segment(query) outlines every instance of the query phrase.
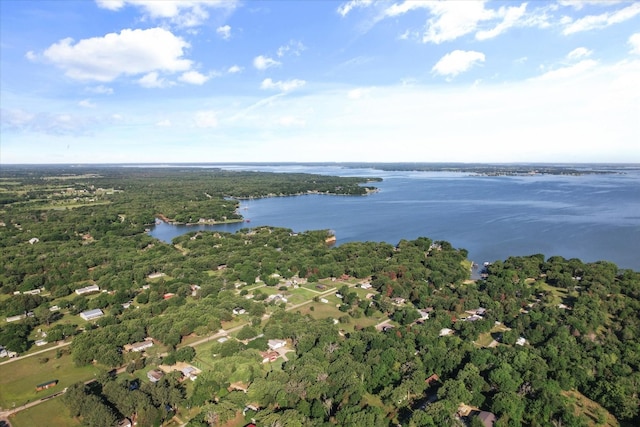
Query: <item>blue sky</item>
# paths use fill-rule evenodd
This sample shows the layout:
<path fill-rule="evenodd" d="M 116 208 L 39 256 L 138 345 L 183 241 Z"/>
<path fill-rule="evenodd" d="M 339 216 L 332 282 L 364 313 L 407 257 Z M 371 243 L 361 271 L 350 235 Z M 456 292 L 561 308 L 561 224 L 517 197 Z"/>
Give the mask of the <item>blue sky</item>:
<path fill-rule="evenodd" d="M 111 0 L 55 1 L 1 0 L 0 5 L 0 163 L 213 162 L 264 161 L 567 162 L 640 162 L 640 3 L 614 0 L 552 1 L 232 1 Z"/>

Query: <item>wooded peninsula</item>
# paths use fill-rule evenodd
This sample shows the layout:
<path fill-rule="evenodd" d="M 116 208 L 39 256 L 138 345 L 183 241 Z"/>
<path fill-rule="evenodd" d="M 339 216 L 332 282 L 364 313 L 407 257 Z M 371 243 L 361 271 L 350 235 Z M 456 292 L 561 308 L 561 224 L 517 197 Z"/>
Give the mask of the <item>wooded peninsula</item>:
<path fill-rule="evenodd" d="M 540 254 L 510 258 L 475 267 L 463 249 L 425 237 L 397 242 L 352 242 L 333 247 L 329 230 L 296 231 L 273 227 L 244 228 L 237 232 L 192 231 L 166 244 L 146 233 L 157 217 L 175 223 L 223 223 L 243 220 L 238 208 L 241 199 L 308 194 L 324 194 L 363 197 L 375 190 L 376 179 L 305 174 L 253 172 L 191 167 L 3 166 L 0 174 L 0 422 L 14 426 L 218 426 L 627 426 L 640 425 L 640 273 L 603 261 L 591 263 Z M 482 269 L 482 279 L 470 280 L 472 268 Z"/>

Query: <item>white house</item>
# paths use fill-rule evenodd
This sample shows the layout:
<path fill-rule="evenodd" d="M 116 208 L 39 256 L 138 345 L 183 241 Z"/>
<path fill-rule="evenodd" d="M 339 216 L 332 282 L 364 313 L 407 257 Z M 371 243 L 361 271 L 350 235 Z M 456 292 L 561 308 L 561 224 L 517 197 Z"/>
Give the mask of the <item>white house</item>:
<path fill-rule="evenodd" d="M 81 313 L 80 312 L 80 317 L 85 320 L 87 321 L 91 320 L 96 319 L 104 315 L 103 311 L 100 309 L 95 309 L 91 310 L 88 310 Z"/>
<path fill-rule="evenodd" d="M 272 339 L 268 341 L 268 346 L 271 350 L 275 350 L 286 346 L 286 340 L 276 339 Z"/>
<path fill-rule="evenodd" d="M 91 285 L 89 286 L 77 289 L 75 291 L 76 294 L 79 295 L 85 294 L 93 292 L 98 292 L 100 289 L 98 285 Z"/>

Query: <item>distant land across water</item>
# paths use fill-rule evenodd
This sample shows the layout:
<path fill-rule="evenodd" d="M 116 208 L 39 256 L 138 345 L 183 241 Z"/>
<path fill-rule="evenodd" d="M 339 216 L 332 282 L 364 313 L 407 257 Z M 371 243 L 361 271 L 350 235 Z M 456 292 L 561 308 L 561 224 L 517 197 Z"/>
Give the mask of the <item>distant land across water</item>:
<path fill-rule="evenodd" d="M 338 245 L 353 241 L 384 241 L 394 245 L 403 239 L 409 240 L 422 236 L 451 242 L 455 247 L 468 249 L 470 259 L 478 263 L 505 259 L 510 256 L 543 253 L 546 258 L 556 255 L 591 262 L 601 260 L 615 262 L 619 267 L 640 270 L 640 165 L 580 164 L 545 165 L 522 164 L 513 165 L 404 163 L 384 164 L 346 163 L 215 163 L 209 164 L 193 164 L 137 165 L 143 167 L 184 167 L 307 173 L 346 176 L 379 177 L 384 180 L 373 184 L 380 190 L 367 196 L 352 197 L 344 196 L 310 195 L 246 200 L 241 202 L 240 213 L 250 222 L 220 225 L 175 226 L 162 223 L 150 230 L 151 235 L 165 241 L 189 231 L 207 229 L 233 232 L 241 228 L 267 225 L 290 228 L 295 231 L 329 229 L 335 232 Z"/>

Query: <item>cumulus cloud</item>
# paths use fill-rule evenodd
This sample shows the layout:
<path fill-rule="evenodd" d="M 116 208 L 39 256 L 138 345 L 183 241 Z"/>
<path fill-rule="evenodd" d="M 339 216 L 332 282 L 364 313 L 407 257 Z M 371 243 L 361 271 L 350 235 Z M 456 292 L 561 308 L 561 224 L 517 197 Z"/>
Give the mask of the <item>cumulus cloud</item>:
<path fill-rule="evenodd" d="M 495 17 L 495 13 L 491 10 L 485 8 L 484 1 L 463 2 L 459 1 L 451 1 L 447 2 L 441 1 L 436 2 L 416 1 L 408 0 L 402 3 L 393 5 L 386 10 L 385 14 L 390 17 L 400 15 L 408 12 L 412 10 L 425 8 L 429 9 L 432 16 L 427 22 L 426 28 L 421 40 L 425 43 L 431 42 L 437 44 L 447 41 L 453 40 L 464 35 L 475 31 L 481 21 L 491 20 Z"/>
<path fill-rule="evenodd" d="M 233 0 L 123 0 L 95 0 L 99 7 L 113 11 L 118 11 L 129 5 L 140 9 L 146 18 L 158 20 L 166 20 L 176 25 L 183 27 L 193 27 L 201 25 L 209 19 L 209 10 L 214 9 L 218 9 L 233 10 L 237 5 L 237 1 Z"/>
<path fill-rule="evenodd" d="M 506 8 L 502 7 L 499 9 L 498 14 L 503 20 L 490 30 L 482 30 L 477 32 L 475 36 L 477 40 L 484 40 L 496 37 L 515 26 L 520 22 L 526 11 L 527 3 L 523 3 L 518 7 L 510 7 Z"/>
<path fill-rule="evenodd" d="M 242 72 L 244 68 L 237 65 L 234 65 L 230 67 L 229 68 L 227 71 L 229 74 L 233 74 Z"/>
<path fill-rule="evenodd" d="M 268 90 L 273 90 L 273 89 L 282 91 L 287 92 L 303 87 L 306 83 L 304 80 L 294 79 L 286 81 L 274 81 L 270 78 L 266 78 L 261 84 L 261 89 Z"/>
<path fill-rule="evenodd" d="M 179 76 L 179 80 L 186 83 L 197 85 L 202 85 L 211 78 L 211 76 L 202 74 L 196 71 L 188 71 Z"/>
<path fill-rule="evenodd" d="M 282 57 L 286 54 L 291 54 L 297 56 L 299 56 L 306 48 L 302 42 L 298 41 L 291 40 L 289 43 L 283 46 L 279 47 L 277 54 L 278 57 Z"/>
<path fill-rule="evenodd" d="M 163 88 L 172 85 L 172 83 L 161 77 L 160 77 L 158 72 L 154 71 L 147 74 L 138 80 L 138 82 L 142 87 L 149 88 Z"/>
<path fill-rule="evenodd" d="M 584 47 L 580 47 L 573 50 L 567 54 L 567 59 L 574 60 L 580 59 L 582 58 L 589 57 L 592 53 L 592 51 Z"/>
<path fill-rule="evenodd" d="M 57 66 L 63 69 L 68 77 L 79 80 L 92 80 L 102 82 L 110 82 L 122 75 L 136 75 L 160 71 L 171 73 L 190 70 L 193 61 L 183 58 L 184 50 L 189 47 L 188 43 L 181 38 L 162 28 L 152 28 L 144 30 L 138 29 L 134 30 L 125 29 L 118 33 L 110 33 L 102 37 L 97 37 L 81 40 L 75 44 L 72 38 L 66 38 L 52 45 L 44 51 L 43 56 Z"/>
<path fill-rule="evenodd" d="M 344 17 L 352 10 L 356 8 L 368 7 L 372 4 L 373 0 L 351 0 L 347 2 L 340 5 L 337 10 L 337 13 Z"/>
<path fill-rule="evenodd" d="M 631 53 L 635 54 L 640 55 L 640 33 L 636 33 L 632 35 L 629 38 L 628 42 L 631 47 Z"/>
<path fill-rule="evenodd" d="M 95 108 L 96 106 L 96 104 L 91 102 L 89 99 L 84 99 L 79 102 L 78 105 L 84 108 Z"/>
<path fill-rule="evenodd" d="M 629 20 L 640 14 L 640 3 L 632 3 L 632 4 L 624 8 L 611 12 L 606 12 L 599 15 L 589 15 L 574 21 L 569 19 L 565 20 L 566 25 L 563 31 L 563 35 L 569 35 L 574 33 L 592 30 L 596 29 L 600 29 Z"/>
<path fill-rule="evenodd" d="M 280 62 L 268 57 L 261 55 L 254 58 L 253 63 L 254 67 L 259 70 L 265 70 L 271 67 L 281 65 L 281 63 Z"/>
<path fill-rule="evenodd" d="M 229 25 L 226 25 L 219 27 L 216 29 L 216 33 L 221 36 L 224 40 L 226 40 L 230 39 L 231 35 L 231 28 Z"/>
<path fill-rule="evenodd" d="M 214 128 L 218 126 L 218 121 L 217 116 L 215 111 L 198 111 L 195 116 L 195 122 L 197 127 L 202 128 Z"/>
<path fill-rule="evenodd" d="M 573 78 L 584 73 L 589 70 L 593 69 L 597 65 L 597 61 L 593 60 L 584 60 L 572 65 L 563 67 L 549 71 L 538 77 L 534 80 L 555 80 L 568 79 Z"/>
<path fill-rule="evenodd" d="M 459 74 L 468 70 L 475 65 L 485 61 L 485 56 L 482 52 L 472 51 L 455 50 L 445 55 L 436 63 L 432 69 L 432 72 L 443 76 L 454 77 Z"/>
<path fill-rule="evenodd" d="M 91 93 L 105 95 L 111 95 L 115 92 L 112 88 L 102 85 L 86 88 L 86 91 Z"/>

